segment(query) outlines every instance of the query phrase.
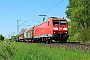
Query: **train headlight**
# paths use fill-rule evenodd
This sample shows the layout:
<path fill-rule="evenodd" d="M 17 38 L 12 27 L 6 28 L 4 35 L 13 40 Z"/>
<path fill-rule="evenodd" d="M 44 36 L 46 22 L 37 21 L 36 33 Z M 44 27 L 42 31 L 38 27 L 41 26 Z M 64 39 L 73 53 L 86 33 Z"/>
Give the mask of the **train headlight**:
<path fill-rule="evenodd" d="M 54 33 L 55 33 L 55 32 L 54 31 Z"/>
<path fill-rule="evenodd" d="M 53 28 L 53 30 L 58 30 L 58 28 Z"/>
<path fill-rule="evenodd" d="M 69 32 L 64 32 L 67 33 Z"/>
<path fill-rule="evenodd" d="M 63 28 L 63 30 L 69 30 L 67 28 Z"/>

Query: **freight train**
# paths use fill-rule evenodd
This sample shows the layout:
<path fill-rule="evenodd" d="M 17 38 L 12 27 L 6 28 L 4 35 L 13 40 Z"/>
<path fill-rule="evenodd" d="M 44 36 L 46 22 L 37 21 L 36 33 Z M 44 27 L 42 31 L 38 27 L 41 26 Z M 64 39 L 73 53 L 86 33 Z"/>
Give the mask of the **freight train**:
<path fill-rule="evenodd" d="M 49 18 L 48 19 L 48 20 L 37 26 L 31 27 L 31 28 L 27 30 L 19 36 L 19 40 L 17 41 L 25 41 L 29 42 L 27 41 L 36 42 L 41 42 L 50 43 L 54 41 L 57 42 L 67 42 L 68 36 L 69 38 L 68 29 L 68 20 L 67 22 L 66 18 L 59 18 L 55 17 L 51 17 Z"/>

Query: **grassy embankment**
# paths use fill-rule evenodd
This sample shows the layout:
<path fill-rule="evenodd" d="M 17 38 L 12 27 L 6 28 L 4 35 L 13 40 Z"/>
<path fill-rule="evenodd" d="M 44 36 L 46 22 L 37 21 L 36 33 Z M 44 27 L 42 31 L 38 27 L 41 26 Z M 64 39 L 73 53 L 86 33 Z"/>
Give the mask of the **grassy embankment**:
<path fill-rule="evenodd" d="M 11 42 L 10 44 L 10 42 L 6 44 L 5 43 L 7 42 L 4 42 L 4 46 L 7 45 L 7 46 L 2 49 L 6 51 L 2 51 L 4 52 L 2 53 L 1 54 L 2 50 L 0 47 L 0 60 L 1 58 L 4 59 L 8 60 L 6 59 L 11 60 L 90 60 L 89 57 L 90 59 L 90 52 L 83 52 L 80 50 L 69 49 L 61 48 L 56 48 L 44 46 L 39 46 L 35 44 L 31 44 L 21 43 L 15 43 Z M 12 44 L 12 48 L 8 48 L 11 46 Z M 0 41 L 0 46 L 2 46 L 1 43 Z"/>

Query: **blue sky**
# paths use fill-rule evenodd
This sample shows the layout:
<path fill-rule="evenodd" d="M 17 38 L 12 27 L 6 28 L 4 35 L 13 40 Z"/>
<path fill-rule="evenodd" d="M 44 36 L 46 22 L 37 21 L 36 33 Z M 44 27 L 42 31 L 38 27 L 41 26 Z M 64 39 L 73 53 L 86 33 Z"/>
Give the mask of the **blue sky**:
<path fill-rule="evenodd" d="M 61 0 L 0 0 L 0 34 L 2 34 L 7 37 L 10 35 L 11 35 L 11 30 L 13 34 L 14 31 L 16 36 L 17 32 L 17 20 L 21 20 L 19 21 L 19 25 L 23 23 L 25 24 L 22 25 L 32 25 L 30 26 L 20 26 L 19 28 L 19 32 L 22 28 L 26 28 L 27 29 L 31 27 L 32 26 L 37 25 L 43 22 L 42 19 L 43 18 L 38 15 L 43 14 L 48 15 L 44 18 L 47 18 L 44 20 L 48 20 L 46 19 L 53 16 L 58 17 L 66 17 L 65 10 L 66 12 L 66 5 L 68 5 L 68 0 L 62 0 L 64 1 Z M 58 3 L 61 1 L 62 1 L 59 5 Z M 50 8 L 55 7 L 52 9 Z M 23 22 L 27 21 L 26 23 Z"/>

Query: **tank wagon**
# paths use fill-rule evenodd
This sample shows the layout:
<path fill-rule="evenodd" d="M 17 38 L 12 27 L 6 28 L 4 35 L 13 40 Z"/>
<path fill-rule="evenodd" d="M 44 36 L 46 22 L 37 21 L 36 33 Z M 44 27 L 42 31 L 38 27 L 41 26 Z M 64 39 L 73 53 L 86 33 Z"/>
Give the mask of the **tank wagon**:
<path fill-rule="evenodd" d="M 65 18 L 61 18 L 52 17 L 48 18 L 48 20 L 37 26 L 35 26 L 25 31 L 23 35 L 24 35 L 23 39 L 24 37 L 24 41 L 30 41 L 37 42 L 41 42 L 50 43 L 54 41 L 57 42 L 66 42 L 69 36 L 68 31 L 68 23 L 66 19 Z"/>

